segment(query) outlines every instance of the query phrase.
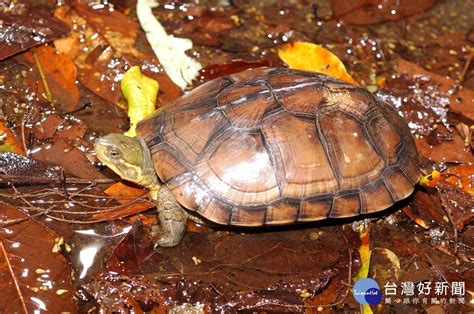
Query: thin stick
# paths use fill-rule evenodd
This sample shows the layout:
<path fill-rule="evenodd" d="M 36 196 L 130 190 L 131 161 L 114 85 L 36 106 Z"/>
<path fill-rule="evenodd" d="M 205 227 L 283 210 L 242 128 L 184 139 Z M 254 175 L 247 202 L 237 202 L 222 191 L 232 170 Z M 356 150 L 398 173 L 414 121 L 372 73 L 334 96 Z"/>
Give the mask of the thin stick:
<path fill-rule="evenodd" d="M 465 63 L 462 71 L 459 77 L 459 84 L 461 85 L 464 80 L 466 74 L 469 68 L 473 58 L 474 53 L 474 49 L 472 50 L 471 50 Z"/>
<path fill-rule="evenodd" d="M 39 72 L 40 77 L 44 87 L 47 100 L 50 104 L 53 100 L 53 98 L 48 86 L 46 78 L 42 67 L 39 59 L 34 51 L 32 53 L 37 67 Z"/>
<path fill-rule="evenodd" d="M 0 222 L 0 227 L 6 227 L 11 225 L 18 224 L 33 218 L 43 215 L 47 214 L 49 212 L 50 208 L 48 208 L 42 211 L 28 216 L 23 218 L 13 219 Z"/>
<path fill-rule="evenodd" d="M 0 174 L 0 183 L 9 184 L 20 184 L 24 183 L 33 184 L 43 184 L 60 183 L 64 182 L 60 176 L 48 177 L 38 177 L 26 176 L 20 175 L 20 176 L 4 174 Z M 114 179 L 103 178 L 105 179 L 96 178 L 89 179 L 77 178 L 65 178 L 65 183 L 76 184 L 91 184 L 112 183 L 119 182 Z"/>

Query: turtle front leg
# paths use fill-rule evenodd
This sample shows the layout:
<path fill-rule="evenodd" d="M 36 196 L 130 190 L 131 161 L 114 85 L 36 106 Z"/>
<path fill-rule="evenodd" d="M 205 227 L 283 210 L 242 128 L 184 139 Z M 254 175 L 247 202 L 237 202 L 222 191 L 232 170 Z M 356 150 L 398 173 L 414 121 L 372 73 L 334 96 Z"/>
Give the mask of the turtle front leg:
<path fill-rule="evenodd" d="M 185 232 L 188 215 L 186 212 L 177 201 L 169 189 L 164 184 L 158 192 L 156 200 L 161 238 L 157 241 L 156 246 L 167 247 L 172 247 L 179 244 Z"/>

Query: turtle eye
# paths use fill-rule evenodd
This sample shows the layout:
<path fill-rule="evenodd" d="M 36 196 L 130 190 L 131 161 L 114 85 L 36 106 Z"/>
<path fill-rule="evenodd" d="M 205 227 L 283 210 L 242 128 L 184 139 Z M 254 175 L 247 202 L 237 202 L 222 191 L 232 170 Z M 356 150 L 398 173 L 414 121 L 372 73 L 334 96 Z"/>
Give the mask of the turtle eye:
<path fill-rule="evenodd" d="M 112 150 L 109 152 L 109 156 L 113 158 L 118 158 L 120 156 L 120 152 L 116 150 Z"/>

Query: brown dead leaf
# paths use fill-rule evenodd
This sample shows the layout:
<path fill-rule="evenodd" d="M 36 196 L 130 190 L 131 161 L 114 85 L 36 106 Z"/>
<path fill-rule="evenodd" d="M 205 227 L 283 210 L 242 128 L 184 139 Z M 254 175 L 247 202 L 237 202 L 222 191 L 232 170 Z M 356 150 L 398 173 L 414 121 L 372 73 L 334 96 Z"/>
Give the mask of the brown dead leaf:
<path fill-rule="evenodd" d="M 41 140 L 46 139 L 53 137 L 56 132 L 65 121 L 64 119 L 55 114 L 52 114 L 44 119 L 40 124 L 35 125 L 35 126 L 32 131 L 34 135 L 36 138 Z"/>
<path fill-rule="evenodd" d="M 398 60 L 398 66 L 399 77 L 387 79 L 384 89 L 377 91 L 376 95 L 389 103 L 399 111 L 417 137 L 416 144 L 419 151 L 424 157 L 435 162 L 474 162 L 474 155 L 465 146 L 464 140 L 450 123 L 458 123 L 458 121 L 473 121 L 470 117 L 474 109 L 472 102 L 474 95 L 472 91 L 465 89 L 458 91 L 457 96 L 449 94 L 449 89 L 455 86 L 454 82 L 450 80 L 426 71 L 415 65 L 405 60 Z"/>
<path fill-rule="evenodd" d="M 0 276 L 2 280 L 0 284 L 1 291 L 0 306 L 0 313 L 31 313 L 35 311 L 58 312 L 77 312 L 76 303 L 73 297 L 76 291 L 71 284 L 70 273 L 66 259 L 61 254 L 53 253 L 52 249 L 57 239 L 57 235 L 33 219 L 28 219 L 23 222 L 0 228 Z M 12 220 L 26 218 L 25 214 L 16 208 L 0 205 L 0 224 Z"/>
<path fill-rule="evenodd" d="M 227 232 L 199 233 L 188 232 L 179 246 L 172 248 L 158 248 L 154 251 L 150 236 L 138 220 L 134 227 L 112 255 L 108 265 L 110 271 L 133 275 L 144 275 L 163 284 L 162 289 L 172 285 L 172 289 L 162 290 L 171 304 L 186 302 L 209 302 L 211 308 L 225 307 L 232 303 L 239 309 L 259 308 L 259 304 L 265 304 L 269 300 L 274 300 L 273 305 L 301 306 L 303 299 L 300 294 L 303 289 L 312 295 L 316 294 L 340 273 L 343 281 L 347 281 L 349 264 L 352 264 L 352 272 L 356 274 L 359 266 L 357 248 L 360 243 L 357 234 L 348 229 L 343 230 L 339 227 L 328 227 L 324 228 L 274 232 L 258 232 L 247 234 L 236 234 Z M 353 260 L 349 261 L 350 249 Z"/>
<path fill-rule="evenodd" d="M 32 47 L 51 41 L 68 33 L 70 28 L 65 24 L 53 16 L 51 12 L 45 8 L 39 7 L 30 8 L 19 2 L 15 2 L 9 9 L 0 12 L 0 29 L 2 41 L 2 45 L 0 45 L 0 61 L 19 52 L 24 51 Z"/>
<path fill-rule="evenodd" d="M 79 90 L 76 81 L 76 67 L 68 55 L 62 53 L 58 53 L 53 47 L 44 45 L 34 49 L 34 52 L 29 52 L 21 55 L 15 58 L 16 61 L 27 66 L 33 70 L 27 72 L 27 77 L 30 87 L 42 94 L 46 94 L 45 89 L 45 83 L 46 83 L 52 96 L 52 99 L 61 112 L 69 112 L 75 110 L 79 99 Z M 45 77 L 45 82 L 43 80 L 40 74 L 39 65 L 41 67 Z M 32 53 L 35 53 L 37 58 L 37 63 Z"/>
<path fill-rule="evenodd" d="M 432 145 L 424 138 L 417 139 L 415 142 L 417 147 L 419 151 L 424 157 L 429 159 L 436 163 L 445 162 L 455 162 L 465 163 L 474 162 L 474 155 L 468 150 L 466 150 L 464 141 L 457 132 L 450 132 L 443 126 L 437 127 L 446 134 L 452 134 L 452 141 L 442 141 L 439 145 L 435 146 Z"/>
<path fill-rule="evenodd" d="M 474 222 L 474 211 L 472 210 L 474 207 L 474 199 L 473 195 L 465 192 L 459 188 L 450 184 L 445 183 L 441 183 L 437 186 L 440 189 L 439 196 L 446 212 L 449 213 L 449 218 L 451 222 L 455 227 L 458 231 L 462 231 L 466 226 Z M 472 181 L 472 172 L 469 177 Z"/>
<path fill-rule="evenodd" d="M 45 162 L 62 166 L 66 172 L 70 173 L 80 178 L 86 178 L 90 179 L 97 178 L 105 178 L 104 175 L 97 171 L 97 169 L 87 158 L 84 153 L 64 139 L 60 138 L 53 143 L 31 153 L 32 158 Z"/>
<path fill-rule="evenodd" d="M 162 70 L 156 58 L 136 48 L 139 26 L 136 21 L 116 10 L 111 10 L 107 7 L 95 9 L 84 3 L 76 3 L 73 7 L 63 6 L 56 9 L 55 15 L 67 24 L 75 27 L 69 36 L 55 41 L 55 45 L 58 50 L 69 55 L 74 62 L 78 69 L 78 79 L 93 93 L 112 103 L 126 106 L 120 90 L 120 81 L 126 70 L 132 66 L 139 65 L 145 75 L 149 76 L 158 81 L 160 86 L 159 100 L 165 103 L 170 102 L 181 95 L 181 91 L 168 77 Z M 89 40 L 80 40 L 85 37 Z"/>
<path fill-rule="evenodd" d="M 275 67 L 284 65 L 282 62 L 269 59 L 261 59 L 254 61 L 248 61 L 237 59 L 224 64 L 216 64 L 210 65 L 205 67 L 200 70 L 197 79 L 197 85 L 199 85 L 215 78 L 236 73 L 243 71 L 247 69 L 261 67 Z"/>
<path fill-rule="evenodd" d="M 183 31 L 187 33 L 187 38 L 191 39 L 194 45 L 213 46 L 217 46 L 221 45 L 221 39 L 230 33 L 236 26 L 235 22 L 230 18 L 231 12 L 226 13 L 217 11 L 207 11 L 195 18 L 191 21 L 183 25 Z"/>
<path fill-rule="evenodd" d="M 420 13 L 434 5 L 437 0 L 420 0 L 416 1 L 406 0 L 383 0 L 359 0 L 355 1 L 341 0 L 332 0 L 332 8 L 335 16 L 340 19 L 349 24 L 358 25 L 363 25 L 374 24 L 389 21 L 396 21 L 406 17 Z"/>
<path fill-rule="evenodd" d="M 145 197 L 137 201 L 138 198 L 140 198 L 148 193 L 144 188 L 139 187 L 135 186 L 127 185 L 121 182 L 113 184 L 104 191 L 105 194 L 116 198 L 116 201 L 123 205 L 128 205 L 123 207 L 119 208 L 112 212 L 99 213 L 92 216 L 94 220 L 109 220 L 120 219 L 131 215 L 136 214 L 155 207 L 155 203 L 148 201 Z"/>
<path fill-rule="evenodd" d="M 405 74 L 421 76 L 426 76 L 439 85 L 440 92 L 446 95 L 449 100 L 449 109 L 453 112 L 467 117 L 472 120 L 474 120 L 474 91 L 469 89 L 462 89 L 458 90 L 454 93 L 450 92 L 456 85 L 454 81 L 447 77 L 430 72 L 415 64 L 400 58 L 398 61 L 397 73 L 400 75 Z"/>

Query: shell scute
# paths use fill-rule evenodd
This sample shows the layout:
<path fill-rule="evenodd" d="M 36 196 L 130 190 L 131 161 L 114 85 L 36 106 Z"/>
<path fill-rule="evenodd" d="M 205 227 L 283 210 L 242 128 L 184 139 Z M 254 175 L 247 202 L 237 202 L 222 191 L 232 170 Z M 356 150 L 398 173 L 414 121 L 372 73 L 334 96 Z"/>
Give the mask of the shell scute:
<path fill-rule="evenodd" d="M 319 220 L 331 217 L 346 217 L 383 210 L 411 193 L 420 176 L 418 154 L 409 130 L 395 110 L 363 89 L 324 75 L 281 68 L 256 68 L 214 80 L 204 84 L 138 125 L 137 131 L 152 152 L 154 165 L 160 179 L 166 183 L 181 204 L 186 208 L 216 223 L 245 226 L 275 225 Z"/>

